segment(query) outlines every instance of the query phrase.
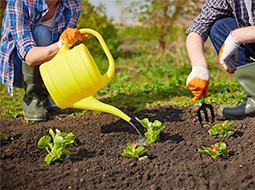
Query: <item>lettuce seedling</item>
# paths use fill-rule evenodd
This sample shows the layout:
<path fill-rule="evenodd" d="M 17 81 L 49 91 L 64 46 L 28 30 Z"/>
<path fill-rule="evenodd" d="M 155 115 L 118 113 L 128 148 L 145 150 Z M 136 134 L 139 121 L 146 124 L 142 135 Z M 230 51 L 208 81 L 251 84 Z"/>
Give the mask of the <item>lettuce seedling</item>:
<path fill-rule="evenodd" d="M 45 157 L 45 161 L 49 164 L 54 161 L 60 158 L 62 154 L 70 155 L 73 154 L 69 151 L 68 150 L 64 150 L 68 144 L 69 145 L 70 145 L 74 143 L 75 135 L 70 132 L 71 133 L 62 133 L 60 130 L 56 129 L 56 134 L 54 133 L 52 129 L 50 129 L 49 132 L 51 135 L 53 139 L 53 143 L 49 143 L 51 142 L 51 137 L 47 135 L 44 136 L 39 140 L 38 145 L 39 148 L 45 148 L 46 150 L 49 154 Z M 49 149 L 50 147 L 50 151 Z"/>
<path fill-rule="evenodd" d="M 146 130 L 145 136 L 147 137 L 146 141 L 148 142 L 150 146 L 154 144 L 154 142 L 159 140 L 159 135 L 161 131 L 161 130 L 165 128 L 160 121 L 156 120 L 152 123 L 153 122 L 149 122 L 148 118 L 146 118 L 142 120 L 141 120 L 136 117 L 136 120 L 141 123 L 143 127 L 147 129 L 147 132 Z"/>
<path fill-rule="evenodd" d="M 227 120 L 222 123 L 216 124 L 209 130 L 208 129 L 209 134 L 214 135 L 220 134 L 219 135 L 219 137 L 225 136 L 224 137 L 233 135 L 235 133 L 235 129 L 230 129 L 230 127 L 235 123 L 233 122 L 229 123 L 229 121 Z"/>
<path fill-rule="evenodd" d="M 137 158 L 139 161 L 144 160 L 148 158 L 148 156 L 138 157 L 141 156 L 146 152 L 149 150 L 146 150 L 148 149 L 144 150 L 144 147 L 140 146 L 137 148 L 136 148 L 138 144 L 139 143 L 127 143 L 127 147 L 124 147 L 124 153 L 122 153 L 122 156 L 127 157 L 133 158 Z"/>
<path fill-rule="evenodd" d="M 226 149 L 226 144 L 224 143 L 218 142 L 220 143 L 215 143 L 217 144 L 213 145 L 209 148 L 208 148 L 201 146 L 204 150 L 200 149 L 198 149 L 199 152 L 204 154 L 208 154 L 209 155 L 214 159 L 218 156 L 221 155 L 225 158 L 229 157 L 228 156 Z"/>

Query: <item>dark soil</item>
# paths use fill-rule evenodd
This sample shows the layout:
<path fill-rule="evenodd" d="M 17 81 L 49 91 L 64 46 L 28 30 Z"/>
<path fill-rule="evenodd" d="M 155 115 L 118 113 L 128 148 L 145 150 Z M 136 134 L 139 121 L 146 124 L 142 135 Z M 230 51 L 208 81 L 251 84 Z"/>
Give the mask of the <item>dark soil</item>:
<path fill-rule="evenodd" d="M 255 189 L 255 117 L 242 118 L 238 120 L 228 119 L 235 124 L 231 127 L 236 128 L 236 134 L 227 138 L 209 135 L 208 130 L 213 124 L 208 124 L 201 126 L 197 120 L 196 111 L 198 107 L 193 106 L 184 108 L 169 106 L 158 106 L 146 109 L 134 115 L 135 107 L 129 107 L 123 111 L 132 118 L 132 121 L 143 134 L 145 132 L 141 125 L 133 118 L 137 117 L 140 119 L 147 118 L 151 121 L 158 120 L 166 126 L 162 131 L 159 142 L 147 148 L 148 159 L 140 161 L 122 156 L 123 150 L 127 143 L 137 141 L 139 136 L 129 123 L 113 115 L 101 113 L 96 115 L 93 111 L 82 117 L 74 117 L 69 113 L 61 113 L 45 122 L 39 122 L 25 125 L 23 118 L 11 119 L 1 119 L 1 132 L 14 137 L 14 141 L 6 141 L 1 137 L 1 189 L 129 189 L 146 189 L 150 190 L 163 189 Z M 49 128 L 58 129 L 65 133 L 72 132 L 76 135 L 75 143 L 66 148 L 74 154 L 64 157 L 48 166 L 44 160 L 47 154 L 46 150 L 37 148 L 37 143 L 42 136 L 49 135 Z M 207 155 L 201 154 L 198 150 L 203 146 L 208 147 L 218 142 L 226 142 L 229 158 L 218 157 L 214 159 Z M 222 118 L 216 114 L 215 123 L 222 123 L 227 118 Z M 218 107 L 214 105 L 216 113 Z"/>

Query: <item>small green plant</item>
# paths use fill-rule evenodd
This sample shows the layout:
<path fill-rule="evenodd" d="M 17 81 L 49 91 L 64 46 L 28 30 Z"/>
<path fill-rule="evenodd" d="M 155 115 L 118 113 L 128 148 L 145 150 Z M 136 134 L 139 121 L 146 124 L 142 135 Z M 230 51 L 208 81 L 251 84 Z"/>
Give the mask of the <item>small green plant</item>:
<path fill-rule="evenodd" d="M 210 133 L 208 134 L 215 135 L 219 134 L 220 137 L 224 136 L 224 137 L 233 135 L 235 133 L 235 129 L 230 129 L 230 127 L 235 123 L 233 122 L 229 123 L 229 121 L 227 120 L 222 123 L 216 124 L 208 131 Z"/>
<path fill-rule="evenodd" d="M 122 156 L 127 157 L 133 158 L 137 158 L 139 161 L 144 160 L 148 158 L 148 156 L 139 157 L 141 156 L 146 152 L 149 150 L 147 148 L 145 151 L 143 146 L 138 146 L 140 147 L 136 148 L 138 144 L 139 143 L 127 143 L 127 147 L 124 147 L 124 153 L 122 153 Z"/>
<path fill-rule="evenodd" d="M 3 138 L 3 139 L 7 141 L 8 140 L 8 136 L 6 134 L 2 133 L 0 133 L 0 134 Z"/>
<path fill-rule="evenodd" d="M 8 141 L 8 136 L 5 134 L 0 132 L 0 134 L 3 138 L 4 140 Z M 12 137 L 10 137 L 9 141 L 10 139 L 10 141 L 14 140 L 14 139 L 13 135 Z"/>
<path fill-rule="evenodd" d="M 62 133 L 60 130 L 56 129 L 56 134 L 54 133 L 52 129 L 50 129 L 49 132 L 51 135 L 53 139 L 53 143 L 49 143 L 51 142 L 51 137 L 47 135 L 44 136 L 39 140 L 38 145 L 39 148 L 45 148 L 48 153 L 46 157 L 45 156 L 45 161 L 49 164 L 54 161 L 60 158 L 62 154 L 70 155 L 73 154 L 69 151 L 67 150 L 63 150 L 65 149 L 67 145 L 69 145 L 73 144 L 75 137 L 76 136 L 72 133 L 71 132 L 67 134 L 68 133 Z M 48 149 L 50 148 L 51 150 Z"/>
<path fill-rule="evenodd" d="M 159 140 L 159 135 L 162 129 L 166 128 L 165 127 L 160 121 L 156 120 L 152 123 L 153 122 L 149 122 L 148 118 L 146 118 L 142 120 L 141 120 L 136 117 L 136 120 L 141 123 L 143 127 L 147 129 L 146 133 L 145 134 L 146 138 L 147 137 L 146 141 L 148 142 L 150 146 L 154 144 L 155 142 Z"/>
<path fill-rule="evenodd" d="M 220 143 L 215 143 L 217 144 L 213 145 L 209 148 L 208 148 L 201 146 L 204 150 L 200 149 L 198 149 L 199 152 L 204 154 L 208 154 L 209 155 L 214 159 L 218 156 L 221 155 L 225 158 L 229 157 L 228 156 L 226 149 L 226 144 L 221 142 L 218 142 Z"/>

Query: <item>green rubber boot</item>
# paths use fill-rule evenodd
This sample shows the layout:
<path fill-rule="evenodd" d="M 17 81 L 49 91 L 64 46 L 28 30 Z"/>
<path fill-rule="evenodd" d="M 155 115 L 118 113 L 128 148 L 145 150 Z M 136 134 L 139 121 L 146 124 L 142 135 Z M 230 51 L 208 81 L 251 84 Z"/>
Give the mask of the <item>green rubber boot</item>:
<path fill-rule="evenodd" d="M 46 111 L 42 105 L 42 98 L 44 95 L 43 90 L 42 88 L 43 84 L 39 71 L 39 66 L 31 67 L 30 67 L 24 62 L 22 62 L 22 70 L 24 81 L 24 85 L 25 93 L 22 104 L 23 108 L 24 117 L 26 120 L 33 121 L 42 121 L 47 119 L 46 112 Z"/>
<path fill-rule="evenodd" d="M 234 74 L 236 80 L 241 87 L 247 94 L 247 101 L 239 105 L 240 106 L 233 107 L 225 105 L 221 106 L 220 107 L 218 111 L 221 116 L 230 117 L 237 117 L 250 116 L 254 116 L 255 114 L 255 62 L 242 66 L 238 67 Z"/>

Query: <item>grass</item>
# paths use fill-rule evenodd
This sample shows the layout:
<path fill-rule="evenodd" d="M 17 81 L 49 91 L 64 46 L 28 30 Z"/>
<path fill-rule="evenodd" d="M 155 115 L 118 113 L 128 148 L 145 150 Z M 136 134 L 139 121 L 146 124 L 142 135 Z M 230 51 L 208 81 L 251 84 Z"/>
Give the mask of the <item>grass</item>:
<path fill-rule="evenodd" d="M 137 110 L 134 112 L 139 112 L 147 106 L 152 106 L 160 104 L 167 104 L 183 106 L 189 106 L 194 104 L 191 100 L 193 96 L 190 91 L 185 85 L 187 77 L 191 71 L 191 67 L 188 56 L 186 51 L 184 39 L 172 43 L 170 49 L 163 53 L 160 53 L 152 46 L 145 48 L 143 44 L 135 43 L 129 44 L 129 49 L 120 57 L 115 60 L 116 70 L 114 77 L 110 83 L 104 88 L 97 92 L 95 96 L 102 102 L 121 108 L 129 106 L 136 106 Z M 209 96 L 206 100 L 207 103 L 236 105 L 245 100 L 245 94 L 235 81 L 232 75 L 227 74 L 218 64 L 218 56 L 211 47 L 206 49 L 206 55 L 211 73 L 210 85 L 208 92 Z M 22 89 L 14 88 L 15 93 L 14 97 L 9 97 L 6 87 L 0 84 L 0 90 L 1 100 L 0 98 L 1 111 L 0 118 L 13 118 L 22 117 L 22 100 L 24 93 Z M 108 60 L 101 58 L 94 59 L 103 75 L 108 67 Z M 87 110 L 76 110 L 72 109 L 71 114 L 75 117 L 79 117 L 87 114 Z M 61 110 L 64 112 L 68 110 Z"/>

